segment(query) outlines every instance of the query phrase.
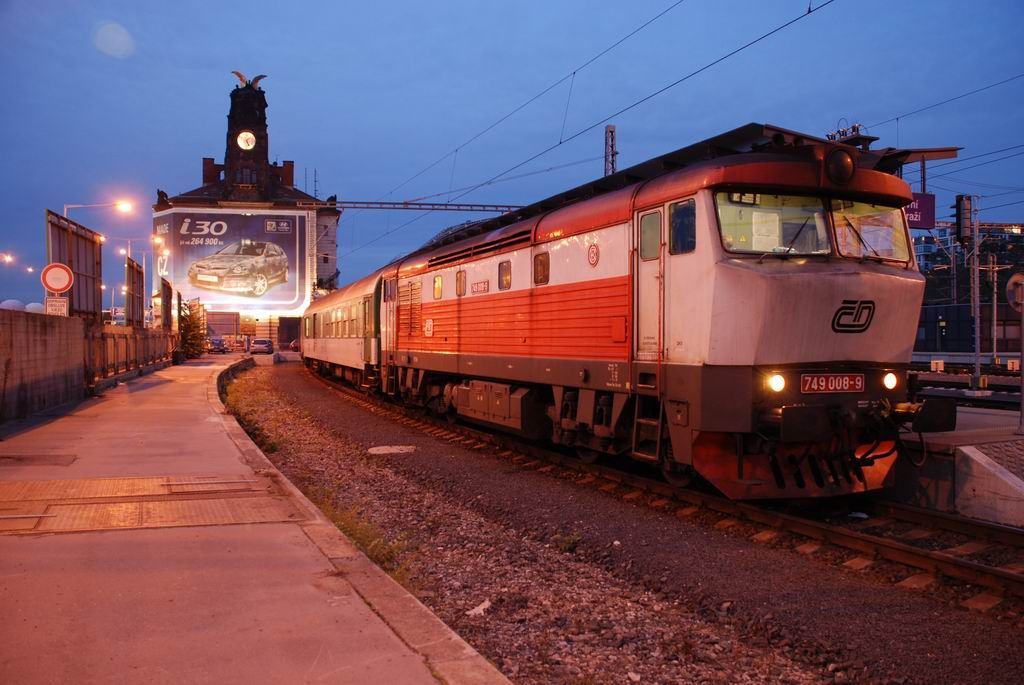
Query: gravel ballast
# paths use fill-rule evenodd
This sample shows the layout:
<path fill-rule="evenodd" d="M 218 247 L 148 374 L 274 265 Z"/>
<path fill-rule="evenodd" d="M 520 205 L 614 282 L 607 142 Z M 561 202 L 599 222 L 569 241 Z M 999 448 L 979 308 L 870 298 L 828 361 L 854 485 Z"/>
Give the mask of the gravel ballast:
<path fill-rule="evenodd" d="M 393 418 L 357 407 L 314 378 L 300 364 L 290 363 L 248 371 L 229 387 L 229 404 L 279 468 L 332 514 L 341 527 L 457 632 L 516 682 L 822 682 L 875 681 L 988 683 L 1017 682 L 1024 666 L 1024 633 L 1012 626 L 899 589 L 887 587 L 783 549 L 757 544 L 733 532 L 636 504 L 577 483 L 557 469 L 522 468 L 488 449 L 470 450 L 395 423 Z"/>

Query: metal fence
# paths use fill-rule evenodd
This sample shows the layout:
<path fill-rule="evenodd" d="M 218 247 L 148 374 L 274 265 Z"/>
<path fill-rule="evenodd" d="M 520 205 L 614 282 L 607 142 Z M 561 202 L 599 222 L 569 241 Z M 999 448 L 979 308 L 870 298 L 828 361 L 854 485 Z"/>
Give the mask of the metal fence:
<path fill-rule="evenodd" d="M 176 333 L 159 329 L 110 325 L 94 326 L 86 335 L 87 340 L 86 359 L 86 380 L 91 384 L 100 379 L 110 377 L 170 359 L 177 342 Z"/>

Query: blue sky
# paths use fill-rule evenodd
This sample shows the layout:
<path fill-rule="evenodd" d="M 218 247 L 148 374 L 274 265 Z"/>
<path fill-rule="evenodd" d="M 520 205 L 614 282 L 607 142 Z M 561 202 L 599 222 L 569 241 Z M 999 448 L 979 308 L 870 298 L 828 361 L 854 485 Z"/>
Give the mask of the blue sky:
<path fill-rule="evenodd" d="M 1 251 L 15 254 L 16 264 L 0 268 L 0 299 L 40 300 L 41 285 L 24 267 L 43 264 L 43 209 L 131 197 L 141 206 L 132 217 L 104 209 L 73 209 L 72 218 L 114 237 L 146 239 L 157 187 L 173 195 L 200 185 L 201 157 L 223 158 L 232 69 L 265 75 L 272 159 L 296 161 L 297 186 L 316 171 L 321 195 L 364 201 L 388 197 L 391 190 L 675 2 L 671 0 L 639 0 L 629 3 L 574 0 L 353 3 L 181 2 L 0 0 L 0 59 L 6 78 L 0 120 L 3 139 Z M 1024 5 L 1017 0 L 982 2 L 839 0 L 616 119 L 621 168 L 754 120 L 823 136 L 841 120 L 869 125 L 1024 72 Z M 807 0 L 687 0 L 585 68 L 568 81 L 390 195 L 395 200 L 416 198 L 481 182 L 807 11 Z M 963 157 L 1024 143 L 1024 83 L 1023 79 L 870 130 L 882 146 L 964 146 Z M 409 212 L 347 211 L 339 235 L 339 263 L 345 282 L 418 245 L 440 228 L 472 217 L 438 211 L 380 238 L 417 215 Z M 952 174 L 958 168 L 1023 151 L 1018 149 L 934 171 L 940 216 L 956 191 L 982 194 L 981 207 L 1024 200 L 1024 155 Z M 595 160 L 482 188 L 464 197 L 465 201 L 525 204 L 602 175 L 602 160 Z M 517 170 L 517 174 L 599 157 L 604 149 L 602 125 Z M 985 221 L 1024 220 L 1024 203 L 984 212 Z M 114 248 L 104 252 L 108 282 L 119 282 Z"/>

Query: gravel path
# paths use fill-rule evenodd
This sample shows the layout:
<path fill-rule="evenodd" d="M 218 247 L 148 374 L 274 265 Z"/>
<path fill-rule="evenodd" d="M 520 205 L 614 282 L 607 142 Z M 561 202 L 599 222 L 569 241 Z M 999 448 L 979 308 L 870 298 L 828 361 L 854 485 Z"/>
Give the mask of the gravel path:
<path fill-rule="evenodd" d="M 517 682 L 751 682 L 880 681 L 985 683 L 1018 682 L 1024 669 L 1024 632 L 907 591 L 886 587 L 783 550 L 752 543 L 744 537 L 621 500 L 539 470 L 524 470 L 486 451 L 467 450 L 406 428 L 347 403 L 294 363 L 249 371 L 231 387 L 231 402 L 278 450 L 268 455 L 291 479 L 312 494 L 331 492 L 342 523 L 379 532 L 382 542 L 363 529 L 364 543 L 443 619 Z M 367 448 L 387 445 L 413 446 L 413 452 L 367 455 Z"/>

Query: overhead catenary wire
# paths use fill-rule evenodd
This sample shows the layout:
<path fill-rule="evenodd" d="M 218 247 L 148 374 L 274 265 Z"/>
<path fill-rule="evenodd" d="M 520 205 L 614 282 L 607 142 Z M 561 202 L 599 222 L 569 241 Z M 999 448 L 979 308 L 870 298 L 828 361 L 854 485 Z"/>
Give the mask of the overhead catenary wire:
<path fill-rule="evenodd" d="M 603 159 L 603 155 L 593 156 L 588 158 L 535 170 L 512 176 L 505 177 L 494 182 L 490 185 L 507 182 L 566 168 L 592 162 Z M 408 202 L 419 202 L 444 195 L 462 191 L 475 186 L 465 186 L 465 187 L 429 194 L 408 200 Z"/>
<path fill-rule="evenodd" d="M 1024 155 L 1024 150 L 1016 153 L 984 162 L 959 168 L 945 173 L 930 175 L 929 179 L 948 177 L 966 170 L 988 165 Z"/>
<path fill-rule="evenodd" d="M 913 110 L 867 126 L 868 129 L 898 121 L 905 118 L 949 103 L 999 86 L 1016 80 L 1024 77 L 1024 72 L 1002 80 L 961 94 L 924 107 Z"/>
<path fill-rule="evenodd" d="M 806 12 L 784 23 L 663 87 L 641 98 L 611 114 L 579 130 L 575 133 L 553 145 L 546 148 L 478 185 L 481 187 L 533 161 L 566 143 L 592 130 L 658 96 L 700 74 L 796 23 L 835 2 L 837 0 L 828 0 L 813 8 L 809 6 Z M 477 188 L 474 188 L 459 195 L 454 199 L 459 199 Z"/>
<path fill-rule="evenodd" d="M 728 59 L 780 32 L 837 1 L 835 0 L 827 0 L 816 7 L 808 6 L 806 12 L 776 27 L 665 86 L 590 125 L 583 128 L 561 141 L 537 153 L 496 175 L 471 187 L 453 198 L 457 200 L 481 188 L 496 182 L 501 178 L 572 140 L 620 115 L 633 109 L 723 62 Z M 372 244 L 418 221 L 428 215 L 428 211 L 360 245 L 343 256 L 347 256 Z M 671 10 L 674 5 L 664 11 Z"/>
<path fill-rule="evenodd" d="M 687 0 L 676 0 L 672 4 L 585 61 L 557 80 L 541 90 L 445 154 L 423 168 L 391 189 L 390 194 L 395 192 L 431 169 L 461 149 L 472 143 L 562 84 L 567 80 L 573 79 L 578 72 L 583 70 L 614 49 L 680 5 Z"/>
<path fill-rule="evenodd" d="M 951 165 L 959 164 L 964 162 L 1020 148 L 1024 148 L 1024 144 L 1018 144 L 995 150 L 966 157 L 961 157 L 953 160 L 928 166 L 929 170 L 933 170 Z M 916 168 L 907 169 L 904 174 L 920 173 L 920 169 Z M 952 173 L 958 173 L 956 170 Z"/>

